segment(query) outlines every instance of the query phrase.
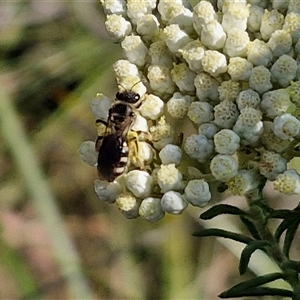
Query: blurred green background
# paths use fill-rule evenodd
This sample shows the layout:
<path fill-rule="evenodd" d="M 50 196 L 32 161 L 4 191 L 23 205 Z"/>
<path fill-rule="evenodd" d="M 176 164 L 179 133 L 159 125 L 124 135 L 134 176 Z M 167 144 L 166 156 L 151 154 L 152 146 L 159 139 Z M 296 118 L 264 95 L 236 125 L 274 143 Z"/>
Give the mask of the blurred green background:
<path fill-rule="evenodd" d="M 237 269 L 238 261 L 232 252 L 239 250 L 234 243 L 230 251 L 222 244 L 211 239 L 199 239 L 191 236 L 192 232 L 202 227 L 198 220 L 201 209 L 189 208 L 182 216 L 168 216 L 155 225 L 140 219 L 126 220 L 115 206 L 100 202 L 93 190 L 93 180 L 97 178 L 96 170 L 82 163 L 78 151 L 80 144 L 87 140 L 96 140 L 95 120 L 88 105 L 98 91 L 113 98 L 117 88 L 111 69 L 112 63 L 123 56 L 118 45 L 113 43 L 106 34 L 104 24 L 105 19 L 99 2 L 93 1 L 31 1 L 21 2 L 8 1 L 0 3 L 0 183 L 0 220 L 1 228 L 0 251 L 0 299 L 210 299 L 217 299 L 217 294 L 239 281 Z"/>

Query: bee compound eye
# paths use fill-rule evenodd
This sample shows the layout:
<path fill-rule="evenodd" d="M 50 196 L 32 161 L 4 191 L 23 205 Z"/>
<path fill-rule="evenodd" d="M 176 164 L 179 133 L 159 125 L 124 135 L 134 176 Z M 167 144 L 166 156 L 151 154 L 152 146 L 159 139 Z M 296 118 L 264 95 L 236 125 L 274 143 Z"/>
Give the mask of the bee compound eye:
<path fill-rule="evenodd" d="M 123 95 L 123 93 L 119 92 L 117 92 L 116 95 L 116 99 L 118 99 L 118 100 L 122 99 Z"/>

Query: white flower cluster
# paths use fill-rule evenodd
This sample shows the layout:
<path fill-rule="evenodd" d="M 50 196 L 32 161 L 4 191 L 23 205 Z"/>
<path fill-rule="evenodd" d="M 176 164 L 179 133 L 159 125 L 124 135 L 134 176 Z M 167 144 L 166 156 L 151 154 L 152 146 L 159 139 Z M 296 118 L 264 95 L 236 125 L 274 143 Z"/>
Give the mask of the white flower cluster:
<path fill-rule="evenodd" d="M 140 216 L 150 221 L 155 221 L 163 217 L 165 213 L 179 214 L 190 204 L 202 207 L 212 198 L 209 183 L 226 183 L 230 192 L 237 195 L 244 195 L 256 189 L 263 179 L 273 180 L 276 189 L 285 194 L 300 193 L 300 176 L 296 170 L 288 170 L 287 164 L 295 154 L 294 148 L 300 140 L 300 122 L 299 118 L 300 94 L 300 11 L 294 1 L 239 1 L 227 0 L 201 1 L 193 7 L 188 1 L 150 0 L 100 0 L 105 10 L 107 31 L 122 47 L 125 59 L 116 62 L 113 67 L 119 86 L 128 91 L 134 91 L 141 96 L 142 104 L 137 110 L 138 117 L 131 129 L 138 134 L 137 153 L 131 160 L 127 174 L 119 177 L 112 183 L 95 182 L 95 189 L 100 199 L 116 203 L 125 216 L 131 218 Z M 101 94 L 92 103 L 92 109 L 96 117 L 106 120 L 108 109 L 114 102 Z M 93 143 L 85 141 L 80 150 L 82 159 L 93 167 L 97 162 L 97 153 L 93 151 Z M 103 128 L 98 128 L 98 135 L 103 132 Z M 150 134 L 149 140 L 145 132 Z M 148 80 L 148 86 L 143 85 Z"/>

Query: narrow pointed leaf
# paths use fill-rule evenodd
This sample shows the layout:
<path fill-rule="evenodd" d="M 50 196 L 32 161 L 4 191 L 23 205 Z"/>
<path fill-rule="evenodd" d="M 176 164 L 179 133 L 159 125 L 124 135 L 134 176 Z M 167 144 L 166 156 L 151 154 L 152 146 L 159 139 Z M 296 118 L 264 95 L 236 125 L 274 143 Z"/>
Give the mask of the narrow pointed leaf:
<path fill-rule="evenodd" d="M 300 272 L 300 262 L 298 261 L 288 260 L 290 261 L 285 262 L 284 265 L 288 268 L 292 269 L 298 272 L 299 274 Z"/>
<path fill-rule="evenodd" d="M 286 219 L 282 221 L 277 228 L 275 233 L 274 236 L 275 237 L 278 242 L 281 236 L 288 227 L 292 224 L 292 221 L 287 219 Z"/>
<path fill-rule="evenodd" d="M 248 267 L 249 262 L 252 254 L 258 249 L 265 251 L 265 247 L 269 246 L 269 244 L 267 241 L 261 240 L 257 240 L 250 242 L 244 249 L 241 254 L 239 269 L 239 271 L 241 275 L 245 273 Z"/>
<path fill-rule="evenodd" d="M 234 206 L 225 204 L 219 204 L 221 205 L 216 205 L 211 208 L 200 215 L 200 218 L 204 220 L 205 220 L 211 219 L 219 215 L 224 214 L 241 215 L 245 215 L 246 213 L 246 212 Z"/>
<path fill-rule="evenodd" d="M 295 236 L 297 230 L 299 225 L 300 220 L 296 220 L 298 221 L 294 221 L 288 229 L 287 229 L 284 241 L 283 249 L 283 253 L 289 258 L 289 254 L 290 248 Z"/>
<path fill-rule="evenodd" d="M 242 297 L 261 296 L 273 296 L 288 297 L 292 298 L 294 294 L 293 293 L 292 291 L 284 289 L 273 288 L 269 287 L 256 287 L 254 288 L 248 289 L 244 291 L 239 292 L 231 291 L 231 289 L 220 294 L 219 297 L 222 298 L 238 298 Z"/>
<path fill-rule="evenodd" d="M 281 210 L 273 210 L 273 211 L 270 216 L 272 218 L 283 219 L 294 218 L 295 215 L 299 213 L 294 211 L 288 210 L 283 209 Z"/>
<path fill-rule="evenodd" d="M 205 229 L 201 231 L 197 231 L 193 233 L 193 236 L 203 237 L 214 236 L 226 238 L 228 238 L 235 241 L 247 244 L 254 240 L 246 236 L 228 231 L 215 228 L 211 228 L 209 229 Z"/>
<path fill-rule="evenodd" d="M 250 232 L 254 239 L 260 240 L 261 238 L 258 231 L 257 230 L 253 222 L 246 216 L 240 216 L 241 221 L 242 221 L 247 228 L 249 232 Z"/>
<path fill-rule="evenodd" d="M 221 294 L 221 295 L 225 296 L 222 298 L 229 297 L 235 297 L 240 296 L 242 292 L 248 291 L 258 287 L 258 286 L 283 278 L 283 274 L 278 272 L 274 273 L 272 273 L 260 276 L 240 283 L 234 286 Z"/>

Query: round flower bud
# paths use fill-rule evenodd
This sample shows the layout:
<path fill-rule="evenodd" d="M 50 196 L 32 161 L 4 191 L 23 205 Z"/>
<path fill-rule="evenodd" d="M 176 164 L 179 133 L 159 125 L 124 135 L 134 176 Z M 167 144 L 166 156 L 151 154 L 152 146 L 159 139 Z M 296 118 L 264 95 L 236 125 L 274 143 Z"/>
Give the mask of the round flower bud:
<path fill-rule="evenodd" d="M 145 15 L 150 14 L 151 14 L 152 10 L 151 6 L 149 5 L 148 1 L 141 1 L 131 0 L 127 0 L 127 14 L 133 24 L 136 25 L 138 20 L 145 17 Z"/>
<path fill-rule="evenodd" d="M 240 81 L 245 81 L 249 80 L 252 70 L 253 66 L 252 63 L 248 62 L 246 59 L 239 57 L 231 57 L 229 60 L 228 68 L 228 72 L 230 75 L 232 80 L 236 80 L 237 81 L 242 80 Z"/>
<path fill-rule="evenodd" d="M 112 37 L 117 41 L 119 41 L 123 39 L 123 38 L 131 33 L 132 29 L 131 23 L 129 22 L 124 18 L 120 15 L 114 14 L 110 15 L 107 15 L 107 18 L 105 24 L 107 31 L 108 35 Z"/>
<path fill-rule="evenodd" d="M 158 185 L 160 186 L 162 193 L 166 193 L 168 191 L 181 189 L 183 184 L 182 179 L 182 175 L 179 171 L 175 166 L 175 164 L 170 164 L 168 165 L 161 165 L 160 169 L 158 170 L 157 175 Z"/>
<path fill-rule="evenodd" d="M 131 128 L 131 130 L 138 132 L 140 131 L 141 132 L 146 132 L 148 131 L 148 127 L 147 120 L 143 117 L 141 115 L 137 114 L 134 122 Z"/>
<path fill-rule="evenodd" d="M 272 1 L 272 5 L 273 9 L 276 9 L 277 11 L 286 12 L 287 9 L 290 1 L 274 0 Z"/>
<path fill-rule="evenodd" d="M 154 36 L 158 34 L 159 30 L 159 23 L 156 17 L 152 14 L 148 14 L 138 19 L 137 22 L 137 33 L 142 36 L 144 40 L 150 41 Z"/>
<path fill-rule="evenodd" d="M 152 142 L 155 149 L 160 150 L 165 146 L 168 144 L 171 144 L 175 142 L 175 134 L 173 129 L 169 124 L 165 122 L 165 118 L 161 117 L 156 126 L 154 126 L 150 127 L 150 132 L 152 136 Z"/>
<path fill-rule="evenodd" d="M 121 194 L 122 190 L 122 186 L 116 181 L 113 182 L 101 181 L 97 179 L 97 180 L 94 181 L 94 189 L 99 199 L 106 202 L 111 203 L 115 202 L 116 199 L 119 194 Z"/>
<path fill-rule="evenodd" d="M 121 15 L 125 16 L 126 8 L 126 1 L 122 0 L 117 0 L 113 1 L 109 0 L 100 0 L 101 3 L 104 9 L 105 14 L 108 15 L 114 14 Z"/>
<path fill-rule="evenodd" d="M 139 216 L 138 213 L 138 209 L 139 203 L 136 198 L 130 193 L 126 192 L 121 194 L 117 197 L 116 202 L 117 206 L 125 217 L 129 219 L 136 218 Z"/>
<path fill-rule="evenodd" d="M 208 102 L 204 102 L 196 101 L 192 103 L 191 104 L 187 114 L 191 121 L 196 124 L 198 125 L 204 123 L 206 123 L 212 120 L 213 120 L 213 107 Z"/>
<path fill-rule="evenodd" d="M 261 20 L 261 25 L 260 30 L 262 37 L 264 40 L 268 40 L 277 29 L 281 29 L 283 24 L 284 18 L 284 16 L 275 9 L 274 9 L 270 11 L 269 10 L 265 10 Z"/>
<path fill-rule="evenodd" d="M 142 67 L 144 66 L 146 62 L 146 58 L 148 51 L 147 47 L 145 45 L 142 40 L 140 36 L 131 35 L 125 37 L 121 44 L 121 46 L 127 59 L 132 63 L 138 66 L 138 67 Z"/>
<path fill-rule="evenodd" d="M 108 112 L 113 103 L 111 99 L 101 93 L 100 93 L 91 101 L 90 106 L 93 113 L 97 119 L 104 120 L 106 121 L 108 117 Z"/>
<path fill-rule="evenodd" d="M 209 186 L 207 182 L 202 179 L 198 179 L 196 180 L 190 180 L 185 188 L 184 193 L 184 198 L 193 205 L 195 206 L 204 207 L 211 199 L 211 195 Z"/>
<path fill-rule="evenodd" d="M 91 166 L 95 166 L 97 165 L 98 155 L 97 151 L 95 149 L 95 142 L 91 141 L 84 141 L 80 146 L 80 150 L 79 148 L 80 154 L 80 156 L 83 162 Z"/>
<path fill-rule="evenodd" d="M 270 63 L 273 58 L 273 56 L 272 52 L 268 46 L 264 41 L 257 39 L 253 41 L 248 43 L 247 48 L 247 60 L 256 66 L 266 66 Z"/>
<path fill-rule="evenodd" d="M 219 104 L 214 107 L 214 122 L 218 127 L 223 128 L 232 128 L 232 127 L 236 121 L 239 115 L 239 114 L 238 110 L 236 106 L 233 102 L 226 100 L 224 100 Z"/>
<path fill-rule="evenodd" d="M 287 14 L 284 20 L 284 24 L 282 28 L 290 33 L 292 37 L 293 43 L 296 43 L 300 37 L 300 14 L 295 12 L 291 12 Z"/>
<path fill-rule="evenodd" d="M 152 186 L 153 180 L 151 176 L 145 171 L 137 170 L 133 170 L 129 172 L 124 176 L 125 178 L 127 188 L 137 197 L 146 197 L 150 195 L 152 190 Z"/>
<path fill-rule="evenodd" d="M 220 84 L 218 80 L 213 77 L 203 72 L 199 74 L 198 74 L 195 79 L 194 84 L 196 88 L 196 94 L 198 98 L 202 101 L 209 100 L 217 102 L 219 99 L 218 87 Z"/>
<path fill-rule="evenodd" d="M 259 105 L 261 100 L 259 94 L 253 90 L 251 89 L 246 89 L 248 90 L 241 91 L 238 96 L 236 100 L 237 105 L 239 110 L 241 110 L 245 108 L 246 107 L 258 108 Z"/>
<path fill-rule="evenodd" d="M 211 76 L 216 77 L 223 73 L 227 72 L 227 63 L 225 55 L 215 50 L 206 50 L 204 54 L 202 61 L 203 70 L 211 75 Z"/>
<path fill-rule="evenodd" d="M 228 129 L 224 129 L 215 134 L 214 139 L 215 148 L 218 153 L 223 154 L 231 155 L 235 153 L 235 151 L 239 148 L 240 144 L 240 137 L 233 131 Z"/>
<path fill-rule="evenodd" d="M 300 177 L 297 171 L 293 169 L 291 169 L 286 171 L 282 174 L 279 174 L 274 182 L 274 189 L 284 194 L 288 195 L 299 194 L 300 192 Z"/>
<path fill-rule="evenodd" d="M 133 143 L 134 147 L 130 147 L 131 143 L 129 143 L 130 149 L 131 152 L 134 153 L 134 151 L 138 150 L 137 156 L 133 156 L 130 158 L 130 162 L 134 165 L 138 167 L 141 167 L 141 163 L 148 164 L 152 162 L 153 158 L 153 149 L 147 142 L 143 141 L 138 141 L 138 149 L 136 149 L 136 147 L 135 143 Z"/>
<path fill-rule="evenodd" d="M 153 120 L 155 120 L 159 118 L 163 113 L 164 105 L 164 103 L 159 97 L 152 94 L 146 94 L 144 98 L 145 99 L 139 109 L 139 111 L 143 117 Z"/>
<path fill-rule="evenodd" d="M 139 209 L 139 215 L 144 219 L 151 222 L 155 222 L 163 218 L 165 214 L 161 207 L 161 199 L 157 198 L 149 197 L 147 198 L 145 198 L 141 203 Z"/>
<path fill-rule="evenodd" d="M 188 205 L 189 204 L 185 201 L 180 193 L 173 191 L 169 191 L 165 193 L 161 199 L 161 206 L 164 211 L 168 213 L 173 214 L 175 215 L 180 214 L 185 210 Z"/>
<path fill-rule="evenodd" d="M 244 4 L 245 3 L 237 2 L 229 2 L 227 8 L 226 12 L 223 15 L 222 21 L 222 25 L 224 29 L 226 32 L 230 32 L 233 28 L 237 28 L 241 30 L 246 30 L 247 26 L 247 20 L 249 16 L 249 10 L 250 4 L 249 6 Z"/>
<path fill-rule="evenodd" d="M 241 87 L 239 82 L 231 80 L 226 80 L 228 81 L 224 81 L 220 84 L 222 85 L 218 87 L 218 91 L 220 96 L 220 101 L 227 100 L 231 101 L 235 101 L 238 95 L 241 90 Z"/>
<path fill-rule="evenodd" d="M 282 153 L 287 150 L 290 146 L 290 141 L 288 140 L 283 140 L 276 136 L 272 129 L 267 132 L 264 132 L 263 136 L 262 134 L 262 142 L 266 150 L 273 151 L 277 153 Z"/>
<path fill-rule="evenodd" d="M 300 5 L 299 1 L 295 0 L 291 0 L 287 2 L 288 6 L 287 14 L 292 13 L 290 12 L 295 12 L 299 14 L 300 12 Z M 286 8 L 285 5 L 284 8 Z"/>
<path fill-rule="evenodd" d="M 170 24 L 178 24 L 180 28 L 189 34 L 193 34 L 194 33 L 193 24 L 193 14 L 191 10 L 185 7 L 184 6 L 183 4 L 179 3 L 175 3 L 171 4 L 165 16 L 162 16 L 162 19 L 168 18 L 167 23 Z"/>
<path fill-rule="evenodd" d="M 247 32 L 238 28 L 231 28 L 231 29 L 228 33 L 227 32 L 228 36 L 225 43 L 224 49 L 224 53 L 228 55 L 230 57 L 235 57 L 239 56 L 242 57 L 246 56 L 247 52 L 247 46 L 250 41 L 250 40 L 249 36 Z"/>
<path fill-rule="evenodd" d="M 210 165 L 210 169 L 215 179 L 222 182 L 226 182 L 228 181 L 237 174 L 238 170 L 238 165 L 236 161 L 232 156 L 219 154 L 216 156 L 212 158 Z"/>
<path fill-rule="evenodd" d="M 194 28 L 198 35 L 201 36 L 201 32 L 203 27 L 211 21 L 217 19 L 217 16 L 211 3 L 210 3 L 206 1 L 200 1 L 194 6 L 193 13 L 193 22 Z"/>
<path fill-rule="evenodd" d="M 229 180 L 228 184 L 228 188 L 230 192 L 234 195 L 241 196 L 243 196 L 257 188 L 260 182 L 259 183 L 259 178 L 255 172 L 251 170 L 239 170 L 236 176 Z"/>
<path fill-rule="evenodd" d="M 295 105 L 298 109 L 300 106 L 300 80 L 294 82 L 293 81 L 291 82 L 289 87 L 286 89 L 289 94 L 291 98 L 291 100 Z"/>
<path fill-rule="evenodd" d="M 285 30 L 276 30 L 271 36 L 268 42 L 267 43 L 273 53 L 273 58 L 277 58 L 284 54 L 288 54 L 291 51 L 292 47 L 292 39 L 290 33 Z"/>
<path fill-rule="evenodd" d="M 195 72 L 199 73 L 203 71 L 202 62 L 201 62 L 205 52 L 205 48 L 201 42 L 197 39 L 192 41 L 187 44 L 181 49 L 179 49 L 179 51 L 184 59 L 186 60 L 188 64 L 190 69 Z"/>
<path fill-rule="evenodd" d="M 263 152 L 260 158 L 259 168 L 260 174 L 264 176 L 268 179 L 272 181 L 275 180 L 278 175 L 284 172 L 287 168 L 287 164 L 285 159 L 281 155 L 274 152 L 268 151 L 264 151 L 266 152 Z"/>
<path fill-rule="evenodd" d="M 184 149 L 187 154 L 192 158 L 197 160 L 200 162 L 205 162 L 210 158 L 213 153 L 213 143 L 210 139 L 209 141 L 204 135 L 191 134 L 186 140 L 184 144 Z"/>
<path fill-rule="evenodd" d="M 171 78 L 170 73 L 170 71 L 168 67 L 159 65 L 150 65 L 148 68 L 148 72 L 147 76 L 149 80 L 150 86 L 150 87 L 160 95 L 170 95 L 174 93 L 175 91 L 175 85 Z"/>
<path fill-rule="evenodd" d="M 167 23 L 171 17 L 169 13 L 170 9 L 172 11 L 172 9 L 175 5 L 179 4 L 184 6 L 186 8 L 190 9 L 191 12 L 191 6 L 189 2 L 185 0 L 179 0 L 171 1 L 167 0 L 163 0 L 158 2 L 157 9 L 162 19 L 165 23 Z M 154 8 L 156 7 L 156 2 L 158 1 L 152 0 L 146 0 L 150 2 L 152 1 Z M 171 11 L 171 15 L 173 15 L 173 14 Z"/>
<path fill-rule="evenodd" d="M 182 157 L 182 152 L 180 148 L 176 145 L 168 144 L 159 152 L 159 156 L 161 160 L 163 165 L 173 164 L 177 165 L 176 166 L 180 164 Z"/>
<path fill-rule="evenodd" d="M 173 64 L 173 68 L 171 71 L 171 77 L 173 81 L 178 87 L 181 93 L 192 93 L 195 91 L 194 80 L 196 76 L 196 74 L 189 69 L 185 63 L 181 63 L 179 64 Z"/>
<path fill-rule="evenodd" d="M 189 107 L 192 102 L 192 98 L 188 95 L 184 95 L 176 91 L 166 104 L 168 113 L 174 118 L 178 118 L 181 119 L 187 114 L 188 110 Z"/>
<path fill-rule="evenodd" d="M 274 121 L 274 134 L 283 140 L 287 140 L 290 139 L 299 135 L 300 129 L 300 121 L 295 117 L 290 114 L 286 113 L 275 118 Z"/>
<path fill-rule="evenodd" d="M 247 107 L 243 109 L 242 109 L 236 123 L 235 124 L 233 128 L 234 131 L 240 136 L 241 140 L 241 144 L 246 145 L 252 144 L 256 142 L 261 136 L 263 132 L 263 122 L 261 121 L 262 115 L 262 113 L 258 110 L 251 107 Z"/>
<path fill-rule="evenodd" d="M 285 113 L 291 104 L 290 98 L 288 92 L 284 89 L 277 89 L 279 90 L 274 90 L 264 93 L 262 97 L 261 107 L 266 113 L 268 117 L 273 118 L 282 114 L 283 113 Z"/>
<path fill-rule="evenodd" d="M 249 9 L 249 16 L 247 22 L 247 27 L 249 32 L 258 32 L 260 28 L 261 24 L 261 20 L 264 12 L 264 9 L 257 4 L 259 3 L 258 1 L 256 5 L 251 5 Z"/>
<path fill-rule="evenodd" d="M 223 29 L 222 25 L 216 20 L 211 20 L 208 24 L 204 25 L 204 26 L 201 32 L 201 40 L 202 44 L 212 50 L 215 50 L 222 49 L 224 45 L 226 38 L 226 34 Z"/>
<path fill-rule="evenodd" d="M 135 77 L 139 77 L 139 71 L 136 65 L 132 63 L 131 64 L 128 60 L 124 60 L 123 59 L 116 61 L 113 65 L 113 70 L 118 80 L 119 79 L 129 76 Z M 129 90 L 133 87 L 131 86 L 129 87 L 124 87 L 124 88 Z M 140 80 L 140 79 L 141 78 L 137 79 Z M 135 84 L 137 82 L 136 80 Z"/>
<path fill-rule="evenodd" d="M 278 82 L 282 87 L 286 87 L 289 85 L 290 81 L 294 79 L 296 77 L 297 69 L 297 62 L 290 56 L 285 54 L 278 58 L 272 66 L 270 70 L 271 72 L 272 79 L 274 82 Z"/>
<path fill-rule="evenodd" d="M 252 73 L 249 80 L 249 87 L 254 90 L 258 92 L 260 94 L 262 94 L 272 88 L 271 78 L 271 74 L 269 70 L 266 67 L 262 66 L 258 66 L 253 68 Z"/>
<path fill-rule="evenodd" d="M 199 135 L 203 135 L 208 139 L 212 139 L 214 136 L 219 130 L 218 126 L 217 126 L 213 123 L 203 123 L 205 124 L 201 124 L 198 128 L 198 133 Z"/>
<path fill-rule="evenodd" d="M 169 50 L 167 46 L 164 41 L 159 40 L 155 42 L 151 43 L 148 54 L 149 54 L 150 58 L 150 62 L 152 66 L 158 65 L 165 66 L 169 68 L 171 68 L 173 64 L 173 55 Z"/>
<path fill-rule="evenodd" d="M 191 39 L 183 30 L 181 30 L 178 24 L 173 24 L 166 26 L 163 30 L 164 36 L 164 40 L 170 51 L 175 54 L 179 54 L 178 50 L 182 48 L 188 43 L 192 40 Z"/>

